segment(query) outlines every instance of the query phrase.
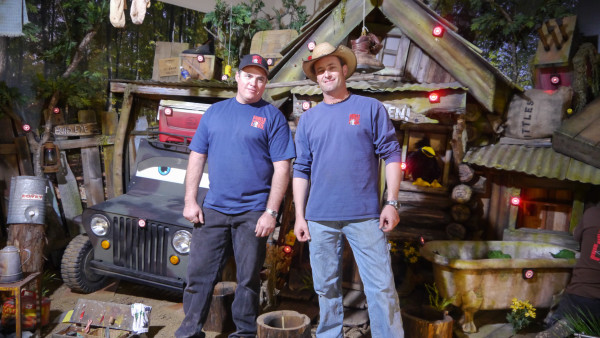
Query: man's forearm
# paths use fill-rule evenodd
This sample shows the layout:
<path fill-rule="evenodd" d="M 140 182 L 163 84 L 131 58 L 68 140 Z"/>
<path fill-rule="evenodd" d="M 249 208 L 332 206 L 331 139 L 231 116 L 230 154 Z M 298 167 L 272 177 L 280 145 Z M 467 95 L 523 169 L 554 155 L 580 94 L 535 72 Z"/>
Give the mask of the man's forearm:
<path fill-rule="evenodd" d="M 202 177 L 207 155 L 205 154 L 200 154 L 193 151 L 189 155 L 188 163 L 185 180 L 185 195 L 184 200 L 187 204 L 187 202 L 196 201 L 200 182 Z"/>
<path fill-rule="evenodd" d="M 307 179 L 301 178 L 296 176 L 293 180 L 293 188 L 294 204 L 296 216 L 297 219 L 305 219 L 305 208 L 307 199 L 308 189 L 309 184 Z"/>
<path fill-rule="evenodd" d="M 290 160 L 284 160 L 284 161 L 273 162 L 274 170 L 269 197 L 267 203 L 267 208 L 273 210 L 278 211 L 288 186 L 290 177 Z"/>
<path fill-rule="evenodd" d="M 397 200 L 398 198 L 399 191 L 401 180 L 401 167 L 399 162 L 392 162 L 387 164 L 386 165 L 386 173 L 387 195 L 387 200 Z"/>

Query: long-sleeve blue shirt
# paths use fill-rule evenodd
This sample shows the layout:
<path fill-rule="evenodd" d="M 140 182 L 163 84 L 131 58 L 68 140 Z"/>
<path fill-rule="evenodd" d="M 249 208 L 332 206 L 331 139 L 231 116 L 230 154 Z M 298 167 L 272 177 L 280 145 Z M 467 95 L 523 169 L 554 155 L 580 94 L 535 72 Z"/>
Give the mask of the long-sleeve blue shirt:
<path fill-rule="evenodd" d="M 314 221 L 349 220 L 379 217 L 380 208 L 378 196 L 378 169 L 379 157 L 388 163 L 401 161 L 401 152 L 393 126 L 383 105 L 377 100 L 357 95 L 351 95 L 345 100 L 336 104 L 321 103 L 305 112 L 300 119 L 295 136 L 297 157 L 294 164 L 294 177 L 310 180 L 310 190 L 305 215 L 306 219 Z"/>

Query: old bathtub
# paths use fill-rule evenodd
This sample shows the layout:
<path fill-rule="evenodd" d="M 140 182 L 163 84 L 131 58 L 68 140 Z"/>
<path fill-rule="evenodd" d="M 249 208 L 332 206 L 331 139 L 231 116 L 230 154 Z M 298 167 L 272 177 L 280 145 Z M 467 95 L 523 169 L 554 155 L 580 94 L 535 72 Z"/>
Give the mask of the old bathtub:
<path fill-rule="evenodd" d="M 535 308 L 550 308 L 553 296 L 566 287 L 577 259 L 567 259 L 555 258 L 550 254 L 555 254 L 565 248 L 556 245 L 519 241 L 432 241 L 425 244 L 420 250 L 422 256 L 432 263 L 435 283 L 442 296 L 446 298 L 454 297 L 453 304 L 461 308 L 463 313 L 460 323 L 464 332 L 471 333 L 478 331 L 472 319 L 477 310 L 509 309 L 513 298 L 530 301 Z M 488 259 L 488 251 L 499 250 L 510 255 L 513 259 Z"/>

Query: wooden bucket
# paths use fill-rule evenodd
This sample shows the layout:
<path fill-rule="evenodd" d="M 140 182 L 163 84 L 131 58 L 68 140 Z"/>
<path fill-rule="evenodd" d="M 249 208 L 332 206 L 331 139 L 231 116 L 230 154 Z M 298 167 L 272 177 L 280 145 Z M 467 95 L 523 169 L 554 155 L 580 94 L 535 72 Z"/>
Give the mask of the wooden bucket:
<path fill-rule="evenodd" d="M 402 308 L 401 312 L 403 323 L 404 332 L 406 337 L 421 338 L 452 338 L 453 320 L 447 313 L 426 308 Z"/>
<path fill-rule="evenodd" d="M 311 326 L 309 317 L 295 311 L 284 310 L 280 311 L 275 311 L 262 314 L 257 319 L 257 338 L 282 338 L 286 337 L 309 338 L 311 337 Z"/>

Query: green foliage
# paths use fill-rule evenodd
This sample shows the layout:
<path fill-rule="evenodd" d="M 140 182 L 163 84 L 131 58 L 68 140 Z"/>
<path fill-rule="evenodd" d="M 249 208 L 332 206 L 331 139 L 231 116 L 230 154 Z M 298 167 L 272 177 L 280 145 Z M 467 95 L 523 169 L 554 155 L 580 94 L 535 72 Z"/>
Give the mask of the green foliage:
<path fill-rule="evenodd" d="M 95 72 L 86 71 L 82 73 L 76 71 L 66 78 L 60 77 L 53 79 L 45 79 L 41 73 L 37 75 L 35 86 L 37 90 L 38 99 L 47 99 L 51 97 L 55 91 L 60 92 L 60 97 L 62 98 L 59 102 L 59 106 L 71 107 L 78 109 L 96 109 L 101 110 L 103 105 L 103 100 L 104 88 L 106 79 L 100 73 Z"/>
<path fill-rule="evenodd" d="M 446 308 L 452 304 L 455 298 L 455 295 L 449 299 L 442 297 L 439 292 L 435 283 L 431 284 L 425 284 L 428 295 L 429 302 L 432 307 L 437 310 L 442 311 L 446 310 Z"/>
<path fill-rule="evenodd" d="M 588 309 L 583 310 L 582 308 L 578 308 L 578 313 L 572 314 L 566 314 L 564 318 L 568 325 L 574 332 L 594 336 L 600 336 L 600 317 L 591 313 Z"/>
<path fill-rule="evenodd" d="M 487 255 L 487 258 L 490 259 L 510 259 L 512 258 L 510 254 L 506 254 L 504 253 L 500 250 L 490 250 Z"/>
<path fill-rule="evenodd" d="M 532 85 L 532 76 L 529 63 L 536 51 L 538 38 L 536 26 L 543 23 L 546 19 L 563 17 L 574 12 L 577 0 L 535 0 L 525 1 L 503 0 L 429 0 L 429 6 L 458 26 L 460 34 L 482 49 L 486 58 L 505 74 L 518 84 L 524 87 Z"/>
<path fill-rule="evenodd" d="M 299 32 L 301 27 L 308 21 L 308 15 L 306 11 L 306 7 L 302 5 L 297 4 L 296 0 L 282 0 L 282 10 L 280 10 L 273 8 L 275 15 L 276 26 L 280 28 L 284 28 L 293 29 Z M 283 21 L 286 16 L 289 16 L 289 24 L 284 24 Z"/>
<path fill-rule="evenodd" d="M 567 249 L 563 249 L 556 253 L 557 254 L 551 253 L 551 254 L 554 258 L 573 259 L 575 258 L 575 253 L 572 251 Z"/>
<path fill-rule="evenodd" d="M 9 106 L 14 103 L 24 103 L 25 101 L 24 97 L 23 97 L 18 89 L 19 88 L 9 87 L 4 81 L 0 81 L 0 106 L 4 107 L 5 106 Z"/>

